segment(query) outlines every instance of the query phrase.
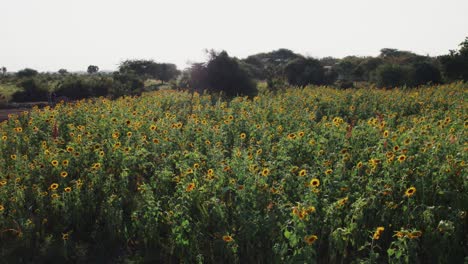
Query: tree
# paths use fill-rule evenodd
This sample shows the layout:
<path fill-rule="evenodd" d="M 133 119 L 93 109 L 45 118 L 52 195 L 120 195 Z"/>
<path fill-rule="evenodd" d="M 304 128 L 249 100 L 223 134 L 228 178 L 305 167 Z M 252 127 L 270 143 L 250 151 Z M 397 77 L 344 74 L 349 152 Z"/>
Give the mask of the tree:
<path fill-rule="evenodd" d="M 5 76 L 7 71 L 7 68 L 4 66 L 3 66 L 0 68 L 3 76 Z"/>
<path fill-rule="evenodd" d="M 99 67 L 94 65 L 89 65 L 87 69 L 87 73 L 90 74 L 94 74 L 98 72 L 99 71 Z"/>
<path fill-rule="evenodd" d="M 226 97 L 241 96 L 253 96 L 257 94 L 257 90 L 255 82 L 251 79 L 246 71 L 242 69 L 236 59 L 229 57 L 228 53 L 225 51 L 218 53 L 211 51 L 209 60 L 206 66 L 206 78 L 209 91 L 214 92 L 222 92 Z M 199 72 L 202 77 L 205 73 Z M 203 83 L 205 80 L 199 80 Z"/>
<path fill-rule="evenodd" d="M 387 87 L 391 88 L 407 84 L 408 70 L 402 66 L 394 64 L 383 64 L 376 69 L 376 75 L 375 73 L 376 82 L 377 86 L 382 87 Z"/>
<path fill-rule="evenodd" d="M 290 84 L 300 86 L 305 86 L 309 84 L 320 85 L 325 83 L 325 71 L 319 60 L 311 58 L 297 58 L 286 65 L 284 69 L 284 73 L 286 78 Z"/>
<path fill-rule="evenodd" d="M 16 76 L 20 78 L 24 78 L 33 77 L 35 76 L 39 73 L 36 70 L 28 68 L 25 68 L 25 69 L 18 71 L 16 75 L 18 75 Z"/>
<path fill-rule="evenodd" d="M 463 80 L 468 81 L 468 36 L 460 45 L 460 51 L 450 51 L 449 55 L 440 56 L 438 59 L 441 65 L 443 74 L 445 78 L 450 81 Z"/>
<path fill-rule="evenodd" d="M 440 68 L 438 68 L 432 64 L 427 62 L 418 62 L 411 66 L 411 68 L 410 81 L 412 86 L 417 86 L 427 84 L 429 83 L 436 84 L 440 83 L 442 78 L 441 77 L 441 73 L 439 69 Z"/>
<path fill-rule="evenodd" d="M 162 80 L 160 81 L 165 82 L 175 78 L 181 72 L 177 70 L 176 64 L 166 63 L 157 63 L 152 60 L 127 60 L 122 62 L 119 66 L 119 72 L 123 74 L 133 74 L 145 80 L 150 78 Z"/>
<path fill-rule="evenodd" d="M 65 75 L 68 74 L 68 71 L 65 69 L 61 69 L 57 72 L 61 75 Z"/>
<path fill-rule="evenodd" d="M 178 71 L 176 66 L 175 64 L 165 63 L 161 63 L 163 64 L 159 64 L 159 70 L 157 74 L 158 79 L 162 81 L 163 83 L 175 78 L 176 76 L 180 74 L 180 71 Z"/>

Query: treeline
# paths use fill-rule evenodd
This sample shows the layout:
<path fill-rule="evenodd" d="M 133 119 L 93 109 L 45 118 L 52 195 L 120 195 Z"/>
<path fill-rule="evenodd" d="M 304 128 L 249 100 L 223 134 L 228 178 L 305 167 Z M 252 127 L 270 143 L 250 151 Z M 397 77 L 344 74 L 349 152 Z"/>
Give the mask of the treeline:
<path fill-rule="evenodd" d="M 192 91 L 218 93 L 228 97 L 243 95 L 251 96 L 257 93 L 257 81 L 265 81 L 269 89 L 274 91 L 289 86 L 326 85 L 342 88 L 349 88 L 371 84 L 379 88 L 409 87 L 450 82 L 468 79 L 468 37 L 460 45 L 458 50 L 452 50 L 446 55 L 435 57 L 425 56 L 406 51 L 384 48 L 377 57 L 365 57 L 349 56 L 341 59 L 330 57 L 318 59 L 303 56 L 287 49 L 281 49 L 271 52 L 252 55 L 244 59 L 231 57 L 225 52 L 208 51 L 209 58 L 207 62 L 195 63 L 183 71 L 179 71 L 175 65 L 170 63 L 158 63 L 152 60 L 128 60 L 121 63 L 116 71 L 112 73 L 99 72 L 99 66 L 91 65 L 86 70 L 87 74 L 73 74 L 62 68 L 56 73 L 39 73 L 33 69 L 25 69 L 9 75 L 5 67 L 0 67 L 1 84 L 15 85 L 21 89 L 11 96 L 13 101 L 43 101 L 58 97 L 73 99 L 102 96 L 114 98 L 124 95 L 138 95 L 145 91 L 157 90 L 162 87 L 168 87 L 174 89 L 188 89 Z"/>

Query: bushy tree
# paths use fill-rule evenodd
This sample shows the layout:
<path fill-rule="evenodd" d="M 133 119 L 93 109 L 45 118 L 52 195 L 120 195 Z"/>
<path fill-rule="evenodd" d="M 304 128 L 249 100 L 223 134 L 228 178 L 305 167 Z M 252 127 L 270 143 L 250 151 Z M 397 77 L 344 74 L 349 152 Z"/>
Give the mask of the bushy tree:
<path fill-rule="evenodd" d="M 59 69 L 58 72 L 60 75 L 64 75 L 68 74 L 68 71 L 65 69 Z"/>
<path fill-rule="evenodd" d="M 411 65 L 410 81 L 412 86 L 424 85 L 429 83 L 436 84 L 440 83 L 442 80 L 441 73 L 439 69 L 434 65 L 430 63 L 426 62 L 421 62 Z"/>
<path fill-rule="evenodd" d="M 405 67 L 395 64 L 383 64 L 376 69 L 375 78 L 376 86 L 390 88 L 406 85 L 408 77 L 409 70 Z"/>
<path fill-rule="evenodd" d="M 162 82 L 166 82 L 170 80 L 174 79 L 181 73 L 177 69 L 176 64 L 166 63 L 157 63 L 152 60 L 127 60 L 122 62 L 119 66 L 119 72 L 123 74 L 129 74 L 137 76 L 145 80 L 150 78 L 155 79 L 161 80 Z"/>
<path fill-rule="evenodd" d="M 87 73 L 90 74 L 94 74 L 98 72 L 99 71 L 99 67 L 95 65 L 89 65 L 87 69 Z"/>
<path fill-rule="evenodd" d="M 239 96 L 252 96 L 258 93 L 255 82 L 251 79 L 246 71 L 242 69 L 236 59 L 230 57 L 226 51 L 223 51 L 219 53 L 211 52 L 210 59 L 206 65 L 206 75 L 202 71 L 204 70 L 200 68 L 198 73 L 201 78 L 199 81 L 203 83 L 204 81 L 202 78 L 205 77 L 210 92 L 219 92 L 228 97 Z"/>
<path fill-rule="evenodd" d="M 450 51 L 450 54 L 442 56 L 438 58 L 441 65 L 444 77 L 449 81 L 463 80 L 468 81 L 468 36 L 460 45 L 460 51 Z"/>
<path fill-rule="evenodd" d="M 285 66 L 284 71 L 285 76 L 287 80 L 291 85 L 304 86 L 311 84 L 318 85 L 325 84 L 325 71 L 323 67 L 318 60 L 311 58 L 299 58 L 290 62 Z"/>
<path fill-rule="evenodd" d="M 35 70 L 30 68 L 25 68 L 25 69 L 18 71 L 16 75 L 20 78 L 26 78 L 33 77 L 37 75 L 38 75 L 38 71 Z"/>
<path fill-rule="evenodd" d="M 16 102 L 24 102 L 43 101 L 47 101 L 48 89 L 47 83 L 45 80 L 38 78 L 27 78 L 20 81 L 17 85 L 23 90 L 15 92 L 12 96 L 12 100 Z"/>

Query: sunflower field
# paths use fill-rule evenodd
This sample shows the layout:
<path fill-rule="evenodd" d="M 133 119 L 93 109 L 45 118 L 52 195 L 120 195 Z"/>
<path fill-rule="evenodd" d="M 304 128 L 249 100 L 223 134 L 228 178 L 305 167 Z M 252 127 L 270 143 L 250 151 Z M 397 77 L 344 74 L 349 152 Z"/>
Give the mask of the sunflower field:
<path fill-rule="evenodd" d="M 212 96 L 173 91 L 158 91 L 138 97 L 125 97 L 113 101 L 103 98 L 84 100 L 52 108 L 36 109 L 11 118 L 0 124 L 0 257 L 8 263 L 53 263 L 57 262 L 130 263 L 150 262 L 171 263 L 460 263 L 468 261 L 468 233 L 467 114 L 468 84 L 456 83 L 408 90 L 403 89 L 381 90 L 370 88 L 340 90 L 324 87 L 289 88 L 275 93 L 264 92 L 252 99 L 239 97 L 227 102 Z"/>

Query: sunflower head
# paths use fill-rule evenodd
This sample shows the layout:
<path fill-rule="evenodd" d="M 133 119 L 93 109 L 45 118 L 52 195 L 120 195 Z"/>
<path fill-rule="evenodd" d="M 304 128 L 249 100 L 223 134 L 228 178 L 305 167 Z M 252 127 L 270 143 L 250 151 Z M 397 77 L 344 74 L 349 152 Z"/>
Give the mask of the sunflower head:
<path fill-rule="evenodd" d="M 313 187 L 318 187 L 320 184 L 320 180 L 315 178 L 310 181 L 310 186 Z"/>
<path fill-rule="evenodd" d="M 416 191 L 416 188 L 415 187 L 412 187 L 408 188 L 405 192 L 405 196 L 410 197 L 414 195 Z"/>
<path fill-rule="evenodd" d="M 309 245 L 315 244 L 313 243 L 319 238 L 315 235 L 309 235 L 304 237 L 304 241 Z"/>

